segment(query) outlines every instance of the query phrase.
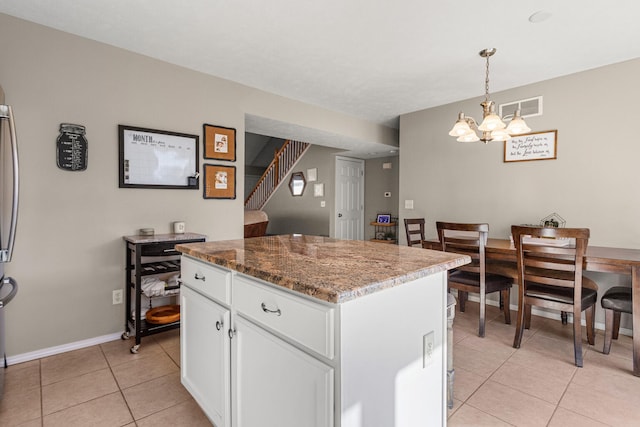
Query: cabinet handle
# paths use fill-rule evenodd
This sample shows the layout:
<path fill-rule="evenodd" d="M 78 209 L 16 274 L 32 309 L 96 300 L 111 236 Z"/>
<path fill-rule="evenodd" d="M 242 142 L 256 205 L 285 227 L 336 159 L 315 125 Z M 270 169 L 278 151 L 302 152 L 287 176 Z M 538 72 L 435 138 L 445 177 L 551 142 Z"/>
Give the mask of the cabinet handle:
<path fill-rule="evenodd" d="M 266 313 L 270 313 L 278 315 L 276 316 L 281 316 L 281 311 L 279 308 L 275 310 L 271 310 L 266 307 L 265 303 L 261 303 L 261 306 L 262 310 Z"/>
<path fill-rule="evenodd" d="M 197 273 L 195 273 L 194 277 L 196 280 L 200 280 L 205 281 L 205 276 L 202 275 L 202 276 Z"/>
<path fill-rule="evenodd" d="M 170 248 L 172 249 L 167 249 L 163 250 L 164 253 L 173 252 L 175 252 L 175 248 Z"/>
<path fill-rule="evenodd" d="M 232 339 L 236 332 L 235 330 L 231 329 L 229 329 L 228 332 L 229 338 Z"/>
<path fill-rule="evenodd" d="M 223 326 L 223 322 L 217 321 L 216 320 L 216 325 L 215 325 L 217 330 L 219 331 L 221 330 Z"/>

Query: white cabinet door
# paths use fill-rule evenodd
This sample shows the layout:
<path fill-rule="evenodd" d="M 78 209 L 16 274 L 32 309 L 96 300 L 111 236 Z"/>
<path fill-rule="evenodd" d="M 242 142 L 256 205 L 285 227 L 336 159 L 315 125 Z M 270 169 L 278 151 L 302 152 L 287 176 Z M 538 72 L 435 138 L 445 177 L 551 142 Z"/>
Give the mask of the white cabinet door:
<path fill-rule="evenodd" d="M 333 427 L 333 407 L 334 369 L 267 332 L 261 328 L 238 316 L 234 320 L 236 333 L 232 340 L 232 354 L 234 362 L 232 378 L 233 402 L 233 427 Z"/>
<path fill-rule="evenodd" d="M 183 285 L 181 289 L 181 381 L 213 423 L 218 427 L 228 427 L 230 410 L 229 394 L 230 386 L 230 342 L 228 334 L 231 311 Z"/>

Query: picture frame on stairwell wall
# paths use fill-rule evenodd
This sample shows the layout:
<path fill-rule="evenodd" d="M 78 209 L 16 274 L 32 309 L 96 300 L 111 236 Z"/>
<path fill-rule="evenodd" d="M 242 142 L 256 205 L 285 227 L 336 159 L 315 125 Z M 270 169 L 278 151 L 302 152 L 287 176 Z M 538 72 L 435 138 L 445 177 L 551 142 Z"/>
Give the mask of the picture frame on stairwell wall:
<path fill-rule="evenodd" d="M 204 159 L 231 161 L 236 161 L 236 130 L 237 129 L 208 124 L 203 124 L 203 138 L 204 144 L 203 155 Z"/>

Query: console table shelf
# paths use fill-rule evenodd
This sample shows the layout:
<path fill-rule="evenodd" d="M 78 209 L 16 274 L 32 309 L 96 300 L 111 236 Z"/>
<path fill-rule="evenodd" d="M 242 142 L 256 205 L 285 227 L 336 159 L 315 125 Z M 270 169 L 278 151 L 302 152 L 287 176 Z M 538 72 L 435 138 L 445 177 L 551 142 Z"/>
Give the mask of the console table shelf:
<path fill-rule="evenodd" d="M 125 306 L 125 329 L 121 339 L 127 339 L 135 335 L 135 343 L 129 350 L 133 353 L 138 353 L 142 337 L 180 327 L 180 320 L 164 324 L 158 324 L 147 322 L 142 313 L 142 277 L 157 275 L 165 275 L 169 273 L 179 273 L 181 269 L 180 258 L 180 253 L 175 250 L 175 244 L 199 242 L 205 242 L 205 236 L 193 233 L 185 233 L 181 234 L 165 234 L 149 236 L 123 236 L 126 245 Z M 178 286 L 166 286 L 164 290 L 174 290 L 180 287 Z M 165 296 L 151 298 L 165 298 Z"/>

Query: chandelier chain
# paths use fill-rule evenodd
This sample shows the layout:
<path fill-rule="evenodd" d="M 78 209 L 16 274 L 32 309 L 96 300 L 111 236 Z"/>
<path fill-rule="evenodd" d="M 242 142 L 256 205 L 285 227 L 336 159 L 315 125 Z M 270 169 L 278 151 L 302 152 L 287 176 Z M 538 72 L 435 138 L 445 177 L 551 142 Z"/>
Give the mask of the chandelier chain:
<path fill-rule="evenodd" d="M 489 100 L 489 56 L 486 56 L 486 70 L 485 89 L 485 102 L 488 102 Z"/>

